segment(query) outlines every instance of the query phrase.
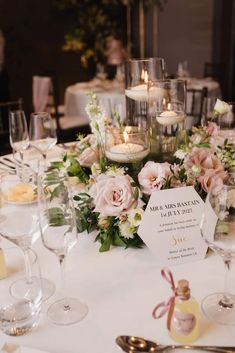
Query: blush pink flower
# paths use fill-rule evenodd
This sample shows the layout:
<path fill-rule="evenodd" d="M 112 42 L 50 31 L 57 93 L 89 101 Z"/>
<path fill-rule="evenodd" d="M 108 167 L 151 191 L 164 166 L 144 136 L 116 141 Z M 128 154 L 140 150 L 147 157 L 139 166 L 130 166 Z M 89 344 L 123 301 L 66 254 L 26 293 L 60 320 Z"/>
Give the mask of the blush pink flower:
<path fill-rule="evenodd" d="M 167 162 L 163 163 L 157 163 L 152 161 L 148 161 L 150 162 L 147 162 L 138 175 L 138 180 L 140 185 L 143 192 L 147 194 L 151 194 L 153 191 L 161 189 L 163 185 L 164 181 L 167 176 L 171 175 L 170 166 L 171 165 Z"/>
<path fill-rule="evenodd" d="M 193 174 L 197 176 L 201 176 L 205 174 L 206 170 L 211 169 L 213 169 L 217 171 L 223 171 L 223 166 L 221 162 L 214 154 L 210 149 L 206 148 L 202 148 L 194 147 L 189 155 L 185 158 L 184 165 L 184 166 L 186 170 L 189 174 Z"/>
<path fill-rule="evenodd" d="M 98 146 L 97 141 L 94 135 L 89 135 L 86 137 L 81 141 L 77 144 L 77 149 L 80 153 L 78 159 L 79 163 L 83 166 L 87 167 L 91 167 L 93 164 L 98 162 L 100 153 Z"/>
<path fill-rule="evenodd" d="M 211 136 L 218 136 L 219 132 L 219 128 L 217 124 L 213 122 L 210 122 L 207 127 L 206 129 L 207 133 Z"/>
<path fill-rule="evenodd" d="M 101 217 L 114 216 L 120 216 L 124 212 L 128 211 L 128 210 L 137 206 L 137 201 L 134 197 L 134 189 L 131 184 L 133 181 L 129 175 L 115 175 L 117 176 L 102 174 L 97 177 L 96 183 L 93 184 L 89 192 L 91 196 L 94 200 L 95 207 L 94 211 L 99 212 Z"/>
<path fill-rule="evenodd" d="M 202 189 L 206 192 L 208 192 L 212 183 L 212 180 L 214 183 L 215 181 L 217 186 L 221 185 L 223 180 L 226 176 L 227 175 L 226 172 L 218 170 L 212 169 L 208 169 L 204 172 L 206 173 L 202 176 L 198 178 L 201 184 Z"/>

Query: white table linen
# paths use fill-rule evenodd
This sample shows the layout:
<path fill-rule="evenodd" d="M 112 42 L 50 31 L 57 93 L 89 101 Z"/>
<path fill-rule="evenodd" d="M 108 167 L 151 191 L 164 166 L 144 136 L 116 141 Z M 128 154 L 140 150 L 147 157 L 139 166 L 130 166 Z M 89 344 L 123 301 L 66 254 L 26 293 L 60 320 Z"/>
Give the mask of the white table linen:
<path fill-rule="evenodd" d="M 87 93 L 92 91 L 92 92 L 96 93 L 101 103 L 104 107 L 109 117 L 111 116 L 114 109 L 118 111 L 124 120 L 124 112 L 123 107 L 125 107 L 125 101 L 124 88 L 123 83 L 117 80 L 109 81 L 111 80 L 103 80 L 96 78 L 88 82 L 79 83 L 70 86 L 66 88 L 65 95 L 65 109 L 67 117 L 72 117 L 76 116 L 82 119 L 87 119 L 87 123 L 89 123 L 89 118 L 85 110 L 87 102 Z"/>
<path fill-rule="evenodd" d="M 155 321 L 151 315 L 154 306 L 172 295 L 169 284 L 161 278 L 159 260 L 147 248 L 139 249 L 133 249 L 113 248 L 110 252 L 99 253 L 99 243 L 94 242 L 95 234 L 84 234 L 79 234 L 77 244 L 68 255 L 66 268 L 67 288 L 67 294 L 72 297 L 74 296 L 87 303 L 89 310 L 88 314 L 82 322 L 69 326 L 58 326 L 50 322 L 45 314 L 50 304 L 60 297 L 60 273 L 59 264 L 55 255 L 43 246 L 40 237 L 33 246 L 38 255 L 42 271 L 42 275 L 56 283 L 57 289 L 56 294 L 43 304 L 40 324 L 36 329 L 24 336 L 15 337 L 7 336 L 0 332 L 0 346 L 6 342 L 13 343 L 53 353 L 116 353 L 120 352 L 115 343 L 115 339 L 118 335 L 125 334 L 140 336 L 165 344 L 174 343 L 168 336 L 166 326 L 166 317 Z M 204 260 L 171 267 L 175 281 L 184 278 L 189 280 L 192 294 L 199 302 L 210 293 L 223 290 L 224 278 L 224 269 L 222 261 L 215 254 L 210 254 Z M 195 345 L 235 345 L 234 326 L 224 326 L 208 321 L 201 313 L 201 334 Z M 231 282 L 231 290 L 235 294 L 235 271 L 233 267 Z M 57 153 L 50 153 L 53 159 L 63 151 L 57 147 Z M 1 242 L 2 247 L 10 245 L 4 238 Z"/>

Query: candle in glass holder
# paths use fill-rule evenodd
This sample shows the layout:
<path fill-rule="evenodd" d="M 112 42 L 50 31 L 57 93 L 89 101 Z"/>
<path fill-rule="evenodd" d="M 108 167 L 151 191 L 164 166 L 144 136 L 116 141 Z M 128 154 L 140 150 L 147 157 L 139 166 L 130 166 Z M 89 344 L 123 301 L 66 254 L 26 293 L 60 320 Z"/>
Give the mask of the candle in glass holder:
<path fill-rule="evenodd" d="M 127 132 L 128 131 L 124 131 L 123 136 L 124 142 L 122 143 L 115 144 L 109 147 L 109 149 L 106 149 L 105 153 L 107 158 L 112 161 L 116 162 L 125 163 L 129 163 L 142 160 L 143 159 L 147 156 L 149 152 L 149 148 L 145 148 L 145 146 L 139 143 L 135 142 L 129 142 L 129 136 Z"/>
<path fill-rule="evenodd" d="M 172 125 L 180 123 L 184 121 L 184 117 L 181 111 L 180 113 L 179 113 L 172 110 L 165 110 L 158 116 L 157 116 L 156 120 L 157 120 L 159 124 L 164 125 Z"/>

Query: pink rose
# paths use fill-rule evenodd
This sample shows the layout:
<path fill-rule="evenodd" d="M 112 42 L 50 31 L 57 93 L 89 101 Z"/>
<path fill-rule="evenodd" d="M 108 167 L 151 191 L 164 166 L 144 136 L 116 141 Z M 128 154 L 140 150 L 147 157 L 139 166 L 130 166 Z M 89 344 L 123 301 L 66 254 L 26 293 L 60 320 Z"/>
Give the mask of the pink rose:
<path fill-rule="evenodd" d="M 99 159 L 99 149 L 97 143 L 97 141 L 94 135 L 89 135 L 86 137 L 81 141 L 77 144 L 77 149 L 80 154 L 79 155 L 78 159 L 79 163 L 83 166 L 88 167 L 92 166 L 92 164 L 97 163 Z"/>
<path fill-rule="evenodd" d="M 221 162 L 214 154 L 210 149 L 206 148 L 202 148 L 194 147 L 189 155 L 185 158 L 184 165 L 184 166 L 186 170 L 190 174 L 194 174 L 199 176 L 204 175 L 207 169 L 213 169 L 217 171 L 223 171 L 223 166 Z"/>
<path fill-rule="evenodd" d="M 226 176 L 226 172 L 218 170 L 213 169 L 209 169 L 207 170 L 206 170 L 204 175 L 199 178 L 199 180 L 201 184 L 202 189 L 206 192 L 208 192 L 212 183 L 212 181 L 215 181 L 218 187 L 221 184 L 223 180 Z"/>
<path fill-rule="evenodd" d="M 143 192 L 147 194 L 151 194 L 153 191 L 161 189 L 162 186 L 164 182 L 164 180 L 167 176 L 171 175 L 170 166 L 171 165 L 167 162 L 163 163 L 156 163 L 152 161 L 148 161 L 150 162 L 147 162 L 138 175 L 138 180 Z"/>
<path fill-rule="evenodd" d="M 120 216 L 121 213 L 127 211 L 132 208 L 136 207 L 137 201 L 134 197 L 134 190 L 131 184 L 132 180 L 130 176 L 126 175 L 115 175 L 117 176 L 101 174 L 97 178 L 96 182 L 91 188 L 89 193 L 94 200 L 95 207 L 94 211 L 99 212 L 102 217 L 113 216 Z"/>
<path fill-rule="evenodd" d="M 219 132 L 219 128 L 217 124 L 213 122 L 210 122 L 207 127 L 206 129 L 207 133 L 211 136 L 218 136 Z"/>

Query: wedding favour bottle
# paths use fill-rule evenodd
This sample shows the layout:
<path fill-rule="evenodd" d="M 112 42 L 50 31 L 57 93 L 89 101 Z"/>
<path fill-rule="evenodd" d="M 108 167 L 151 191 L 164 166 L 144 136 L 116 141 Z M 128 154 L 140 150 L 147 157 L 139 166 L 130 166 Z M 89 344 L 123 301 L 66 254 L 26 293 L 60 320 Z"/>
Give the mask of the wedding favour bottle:
<path fill-rule="evenodd" d="M 178 281 L 178 286 L 176 289 L 176 293 L 175 304 L 172 315 L 169 333 L 170 337 L 174 340 L 178 342 L 187 344 L 194 341 L 198 338 L 199 334 L 199 306 L 196 300 L 192 297 L 190 293 L 189 282 L 183 279 Z"/>
<path fill-rule="evenodd" d="M 4 253 L 2 248 L 0 248 L 0 280 L 6 277 L 7 277 L 7 270 L 5 260 Z"/>

